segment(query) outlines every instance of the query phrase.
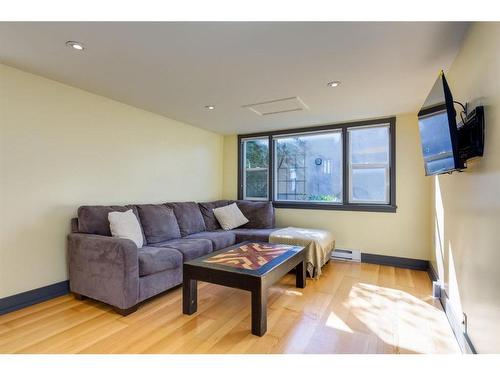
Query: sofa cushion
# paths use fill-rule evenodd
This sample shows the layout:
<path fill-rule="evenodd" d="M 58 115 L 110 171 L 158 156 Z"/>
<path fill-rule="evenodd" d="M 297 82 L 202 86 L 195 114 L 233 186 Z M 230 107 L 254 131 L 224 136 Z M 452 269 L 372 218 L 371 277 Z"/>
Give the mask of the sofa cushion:
<path fill-rule="evenodd" d="M 163 204 L 145 204 L 136 206 L 140 217 L 146 239 L 148 244 L 152 244 L 173 239 L 180 238 L 181 236 L 180 231 L 173 209 Z"/>
<path fill-rule="evenodd" d="M 182 267 L 167 270 L 144 276 L 139 278 L 139 301 L 143 301 L 166 290 L 176 286 L 182 284 Z"/>
<path fill-rule="evenodd" d="M 211 241 L 207 239 L 194 239 L 183 238 L 179 239 L 171 240 L 152 245 L 153 246 L 168 247 L 177 250 L 183 254 L 183 261 L 188 261 L 199 257 L 207 254 L 213 251 L 213 246 Z"/>
<path fill-rule="evenodd" d="M 185 238 L 192 239 L 201 239 L 210 240 L 213 246 L 214 251 L 227 247 L 236 243 L 236 238 L 235 234 L 230 231 L 219 230 L 219 231 L 202 232 L 189 235 Z"/>
<path fill-rule="evenodd" d="M 236 243 L 247 241 L 257 241 L 268 242 L 270 234 L 278 228 L 264 229 L 238 228 L 231 230 L 231 232 L 235 234 L 236 238 Z"/>
<path fill-rule="evenodd" d="M 171 269 L 175 269 L 181 267 L 183 262 L 183 257 L 181 253 L 173 248 L 163 247 L 156 247 L 146 246 L 138 250 L 139 272 L 139 276 L 144 276 Z"/>
<path fill-rule="evenodd" d="M 220 230 L 221 227 L 214 214 L 213 209 L 221 207 L 226 206 L 234 202 L 229 200 L 219 200 L 217 201 L 198 203 L 199 208 L 204 220 L 207 231 L 211 231 Z"/>
<path fill-rule="evenodd" d="M 142 248 L 144 244 L 143 235 L 139 221 L 137 217 L 133 212 L 132 209 L 130 209 L 124 212 L 113 211 L 108 214 L 108 218 L 110 225 L 110 230 L 113 237 L 122 238 L 131 240 L 135 243 L 138 248 Z"/>
<path fill-rule="evenodd" d="M 200 210 L 197 203 L 193 202 L 177 202 L 173 203 L 167 203 L 167 206 L 173 208 L 180 230 L 181 236 L 184 237 L 190 234 L 205 231 L 206 229 L 204 221 Z"/>
<path fill-rule="evenodd" d="M 236 202 L 238 206 L 243 214 L 249 221 L 249 222 L 240 228 L 244 228 L 267 229 L 274 228 L 275 223 L 275 219 L 274 208 L 271 202 L 266 201 L 264 202 L 250 201 L 240 200 Z"/>
<path fill-rule="evenodd" d="M 110 225 L 108 218 L 108 214 L 113 211 L 124 212 L 131 209 L 139 220 L 139 215 L 135 206 L 100 206 L 96 205 L 94 206 L 80 206 L 78 209 L 78 230 L 80 233 L 93 234 L 107 236 L 111 236 Z"/>

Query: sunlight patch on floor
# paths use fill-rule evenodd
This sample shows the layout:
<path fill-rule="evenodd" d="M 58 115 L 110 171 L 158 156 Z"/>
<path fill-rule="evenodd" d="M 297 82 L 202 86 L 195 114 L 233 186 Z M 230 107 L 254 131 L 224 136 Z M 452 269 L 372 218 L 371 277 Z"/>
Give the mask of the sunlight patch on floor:
<path fill-rule="evenodd" d="M 327 319 L 326 324 L 327 327 L 342 331 L 348 333 L 353 333 L 353 330 L 339 317 L 333 312 L 330 312 L 330 313 Z"/>
<path fill-rule="evenodd" d="M 442 310 L 420 299 L 405 291 L 363 283 L 356 283 L 352 288 L 346 302 L 349 306 L 353 315 L 371 331 L 386 343 L 397 346 L 403 351 L 419 353 L 440 352 L 448 352 L 457 349 L 456 343 L 449 339 L 450 333 L 446 324 L 446 319 Z M 397 327 L 398 336 L 394 337 L 392 327 Z"/>
<path fill-rule="evenodd" d="M 285 290 L 284 293 L 285 295 L 294 296 L 302 296 L 303 294 L 302 292 L 291 290 Z"/>

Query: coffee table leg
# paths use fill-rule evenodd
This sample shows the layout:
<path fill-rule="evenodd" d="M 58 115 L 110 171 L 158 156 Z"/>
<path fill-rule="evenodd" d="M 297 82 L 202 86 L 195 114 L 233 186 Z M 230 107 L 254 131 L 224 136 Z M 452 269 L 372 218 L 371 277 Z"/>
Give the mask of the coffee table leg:
<path fill-rule="evenodd" d="M 299 288 L 305 288 L 306 284 L 306 263 L 307 262 L 303 261 L 297 265 L 296 270 L 296 287 Z"/>
<path fill-rule="evenodd" d="M 258 336 L 262 336 L 266 333 L 267 329 L 267 292 L 264 288 L 259 288 L 251 292 L 251 304 L 252 326 L 252 334 Z"/>
<path fill-rule="evenodd" d="M 197 311 L 197 280 L 189 279 L 184 279 L 183 284 L 183 314 L 191 315 Z"/>

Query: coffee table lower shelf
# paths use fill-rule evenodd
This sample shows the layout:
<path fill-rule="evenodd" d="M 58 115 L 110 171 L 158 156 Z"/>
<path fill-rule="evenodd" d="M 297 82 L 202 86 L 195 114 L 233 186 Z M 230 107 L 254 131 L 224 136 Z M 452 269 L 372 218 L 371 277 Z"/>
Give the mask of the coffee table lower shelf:
<path fill-rule="evenodd" d="M 244 242 L 218 251 L 194 260 L 185 262 L 183 266 L 183 314 L 193 315 L 197 310 L 197 281 L 201 281 L 251 291 L 251 307 L 252 335 L 263 336 L 267 330 L 267 294 L 268 288 L 293 269 L 296 269 L 296 287 L 303 289 L 306 285 L 306 265 L 304 248 L 299 246 L 272 244 L 261 242 Z M 261 265 L 254 269 L 245 269 L 232 265 L 210 262 L 215 257 L 222 257 L 231 255 L 235 251 L 239 251 L 239 258 L 245 258 L 245 252 L 251 253 L 249 259 L 255 260 L 255 248 L 259 253 L 283 251 L 282 253 Z M 247 264 L 251 261 L 244 259 Z"/>

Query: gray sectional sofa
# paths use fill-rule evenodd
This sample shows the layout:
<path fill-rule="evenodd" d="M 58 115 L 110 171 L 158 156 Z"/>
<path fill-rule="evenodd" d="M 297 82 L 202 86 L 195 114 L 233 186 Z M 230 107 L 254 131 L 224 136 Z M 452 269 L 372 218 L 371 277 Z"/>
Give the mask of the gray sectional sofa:
<path fill-rule="evenodd" d="M 206 203 L 180 202 L 160 204 L 142 204 L 122 206 L 81 206 L 78 210 L 78 217 L 71 220 L 72 232 L 69 236 L 69 267 L 70 289 L 79 298 L 88 297 L 112 305 L 116 311 L 125 316 L 136 310 L 138 303 L 182 283 L 182 263 L 242 241 L 268 241 L 270 233 L 275 230 L 275 220 L 274 209 L 271 202 L 260 202 L 220 200 Z M 112 211 L 125 211 L 131 209 L 137 217 L 143 231 L 144 247 L 138 248 L 132 240 L 112 237 L 109 226 L 108 213 Z M 222 230 L 211 210 L 236 202 L 241 211 L 250 220 L 245 226 L 229 231 Z"/>

